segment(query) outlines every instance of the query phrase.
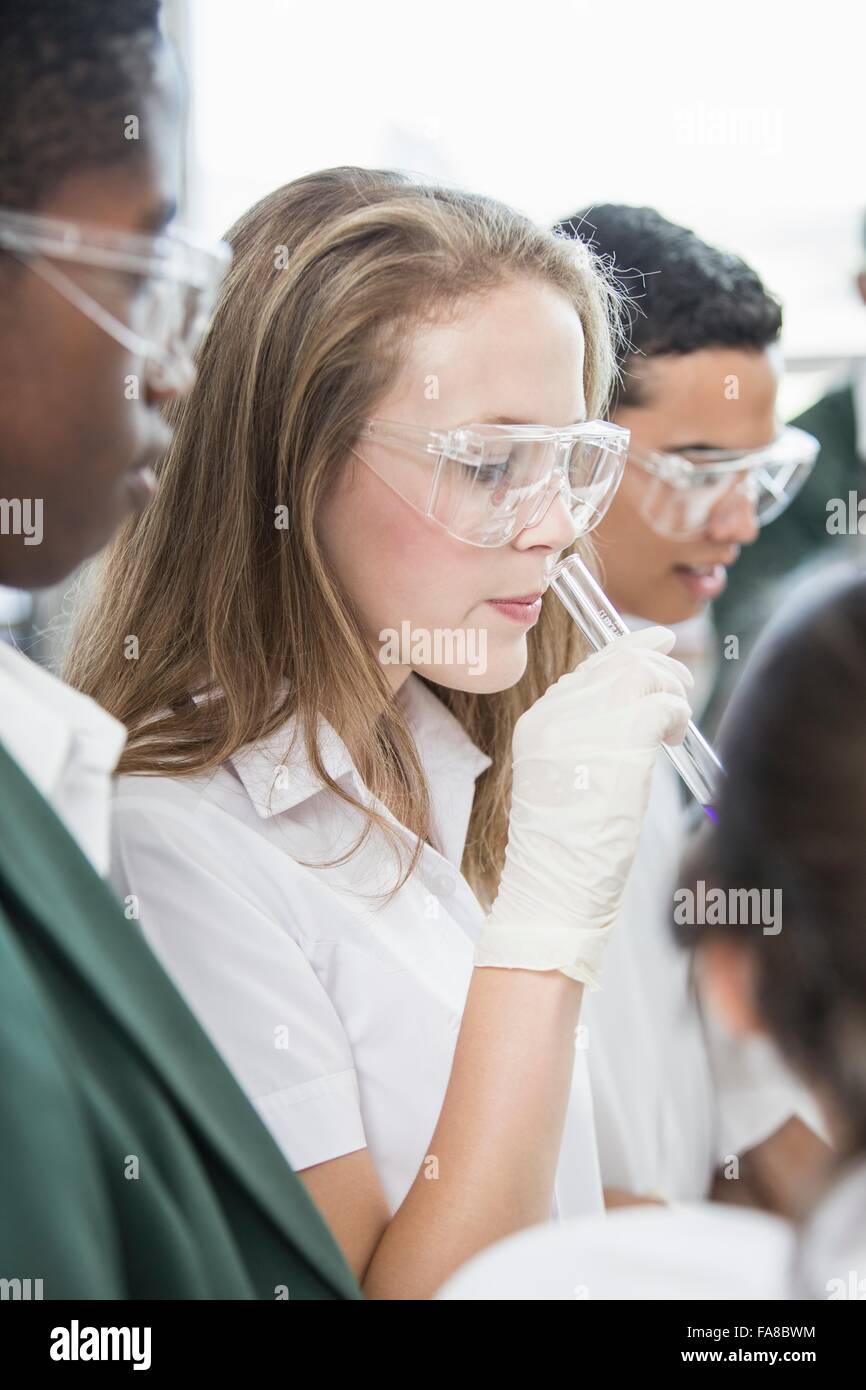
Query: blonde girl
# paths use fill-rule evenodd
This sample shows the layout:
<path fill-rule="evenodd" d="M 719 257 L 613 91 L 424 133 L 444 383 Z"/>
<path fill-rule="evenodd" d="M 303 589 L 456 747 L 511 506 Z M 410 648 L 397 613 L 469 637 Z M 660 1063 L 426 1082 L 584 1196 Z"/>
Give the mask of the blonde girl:
<path fill-rule="evenodd" d="M 468 1257 L 497 1238 L 550 1217 L 602 1207 L 578 1014 L 584 986 L 594 987 L 631 861 L 660 742 L 683 736 L 691 677 L 668 655 L 674 636 L 653 627 L 585 660 L 569 620 L 546 590 L 551 565 L 603 515 L 622 470 L 624 433 L 601 420 L 612 377 L 611 291 L 590 254 L 496 202 L 383 171 L 341 167 L 304 177 L 262 199 L 228 233 L 236 255 L 188 397 L 170 409 L 175 434 L 152 505 L 108 553 L 93 600 L 83 611 L 67 675 L 130 728 L 116 803 L 114 883 L 319 1205 L 369 1297 L 427 1297 Z"/>

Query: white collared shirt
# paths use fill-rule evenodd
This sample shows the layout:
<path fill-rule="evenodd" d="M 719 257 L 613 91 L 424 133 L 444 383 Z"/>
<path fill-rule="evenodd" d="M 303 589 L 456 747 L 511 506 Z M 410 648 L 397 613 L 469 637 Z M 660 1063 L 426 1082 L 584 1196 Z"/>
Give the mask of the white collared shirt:
<path fill-rule="evenodd" d="M 617 921 L 605 953 L 600 991 L 584 996 L 581 1016 L 592 1090 L 595 1129 L 604 1186 L 684 1203 L 707 1197 L 714 1173 L 771 1135 L 794 1114 L 823 1136 L 825 1127 L 815 1104 L 767 1039 L 734 1037 L 709 1010 L 702 1010 L 691 980 L 691 953 L 676 944 L 672 933 L 673 897 L 686 840 L 684 808 L 678 774 L 662 752 L 654 769 L 649 801 Z M 676 655 L 690 665 L 690 655 L 699 644 L 700 624 L 694 620 L 674 627 L 678 640 Z M 626 624 L 635 630 L 652 624 L 630 615 Z M 699 718 L 701 697 L 694 703 Z"/>
<path fill-rule="evenodd" d="M 793 1296 L 804 1299 L 866 1300 L 866 1155 L 848 1160 L 804 1223 L 794 1258 L 792 1277 Z"/>
<path fill-rule="evenodd" d="M 687 1203 L 664 1207 L 628 1207 L 608 1215 L 538 1225 L 494 1244 L 464 1264 L 434 1295 L 438 1300 L 571 1300 L 576 1297 L 600 1300 L 866 1300 L 866 1158 L 851 1159 L 819 1201 L 799 1230 L 785 1219 L 757 1210 L 716 1203 Z"/>
<path fill-rule="evenodd" d="M 705 1198 L 718 1160 L 717 1098 L 700 1014 L 690 986 L 689 953 L 676 944 L 671 928 L 672 894 L 683 844 L 683 810 L 676 771 L 662 753 L 655 766 L 648 805 L 616 925 L 605 952 L 599 992 L 584 996 L 581 1015 L 591 1080 L 596 1132 L 604 1186 L 670 1201 Z"/>
<path fill-rule="evenodd" d="M 109 869 L 111 778 L 127 738 L 126 728 L 91 699 L 70 687 L 7 644 L 0 642 L 0 742 L 57 814 L 101 876 Z"/>
<path fill-rule="evenodd" d="M 387 908 L 357 897 L 394 884 L 397 866 L 378 829 L 346 863 L 316 869 L 298 861 L 339 859 L 354 844 L 366 819 L 317 782 L 300 741 L 286 762 L 294 721 L 259 744 L 250 745 L 216 771 L 187 778 L 120 777 L 115 806 L 113 879 L 122 896 L 135 895 L 143 933 L 242 1085 L 296 1171 L 367 1146 L 392 1213 L 399 1207 L 427 1157 L 447 1087 L 484 911 L 459 870 L 478 776 L 492 761 L 472 742 L 458 721 L 413 672 L 399 694 L 430 784 L 436 849 L 424 844 L 419 866 Z M 603 1206 L 585 1054 L 578 1048 L 557 1173 L 553 1215 L 597 1211 Z M 320 721 L 319 751 L 330 776 L 398 828 L 409 851 L 414 840 L 381 803 L 372 799 L 334 728 Z"/>
<path fill-rule="evenodd" d="M 604 1216 L 577 1217 L 564 1222 L 539 1224 L 492 1244 L 461 1266 L 433 1296 L 438 1301 L 688 1300 L 697 1301 L 784 1299 L 790 1297 L 790 1274 L 796 1232 L 788 1221 L 758 1210 L 714 1203 L 688 1203 L 669 1206 L 633 1206 L 615 1210 Z"/>

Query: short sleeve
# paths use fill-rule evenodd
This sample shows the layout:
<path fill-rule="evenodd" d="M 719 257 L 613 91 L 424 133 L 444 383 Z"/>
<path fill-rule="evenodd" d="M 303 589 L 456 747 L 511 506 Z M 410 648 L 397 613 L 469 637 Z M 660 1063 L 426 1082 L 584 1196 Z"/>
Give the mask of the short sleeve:
<path fill-rule="evenodd" d="M 356 1072 L 350 1043 L 332 1002 L 299 943 L 291 933 L 293 887 L 302 892 L 300 867 L 286 858 L 285 917 L 279 921 L 256 894 L 255 836 L 210 807 L 178 804 L 153 796 L 120 791 L 114 802 L 111 881 L 124 900 L 131 896 L 143 935 L 258 1112 L 295 1171 L 366 1147 Z"/>
<path fill-rule="evenodd" d="M 706 1008 L 704 1018 L 708 1055 L 716 1085 L 718 1112 L 718 1162 L 723 1163 L 730 1155 L 743 1154 L 768 1138 L 793 1116 L 797 1116 L 825 1141 L 829 1142 L 825 1124 L 814 1100 L 785 1064 L 781 1056 L 769 1040 L 761 1037 L 733 1037 L 711 1008 Z"/>

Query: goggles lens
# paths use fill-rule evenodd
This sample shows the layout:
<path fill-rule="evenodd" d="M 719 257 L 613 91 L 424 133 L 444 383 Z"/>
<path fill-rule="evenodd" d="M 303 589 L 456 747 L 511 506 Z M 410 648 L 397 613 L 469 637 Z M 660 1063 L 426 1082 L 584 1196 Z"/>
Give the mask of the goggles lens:
<path fill-rule="evenodd" d="M 771 522 L 789 505 L 812 471 L 821 445 L 811 434 L 794 427 L 785 427 L 774 442 L 762 449 L 734 453 L 721 451 L 696 451 L 684 456 L 632 450 L 630 457 L 645 473 L 645 486 L 640 508 L 641 515 L 657 533 L 671 539 L 684 539 L 703 530 L 717 506 L 739 495 L 746 498 L 760 527 Z"/>
<path fill-rule="evenodd" d="M 231 249 L 222 241 L 205 247 L 179 231 L 149 236 L 96 225 L 86 225 L 0 208 L 0 247 L 21 259 L 100 327 L 146 359 L 149 378 L 163 385 L 186 385 L 194 371 L 193 354 L 209 322 L 223 277 L 231 261 Z"/>
<path fill-rule="evenodd" d="M 525 528 L 539 524 L 556 495 L 560 495 L 573 518 L 576 536 L 590 531 L 606 513 L 622 475 L 628 447 L 628 430 L 599 420 L 561 431 L 541 427 L 473 426 L 442 434 L 372 419 L 365 427 L 365 438 L 383 448 L 366 447 L 362 459 L 398 493 L 457 538 L 478 546 L 501 546 Z"/>
<path fill-rule="evenodd" d="M 218 285 L 206 288 L 165 280 L 147 283 L 130 307 L 129 323 L 133 330 L 152 349 L 148 354 L 148 372 L 156 384 L 177 385 L 194 373 L 194 353 L 210 321 L 215 302 Z"/>

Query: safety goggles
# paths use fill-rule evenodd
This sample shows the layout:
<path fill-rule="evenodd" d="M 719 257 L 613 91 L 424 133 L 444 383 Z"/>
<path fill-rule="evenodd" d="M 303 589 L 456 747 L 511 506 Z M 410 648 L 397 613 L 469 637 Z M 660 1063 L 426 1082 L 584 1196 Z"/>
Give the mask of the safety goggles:
<path fill-rule="evenodd" d="M 784 427 L 770 445 L 748 451 L 696 450 L 677 455 L 631 448 L 628 460 L 638 465 L 648 480 L 639 509 L 644 519 L 659 534 L 671 539 L 683 539 L 703 531 L 713 510 L 725 499 L 740 495 L 747 497 L 760 527 L 773 521 L 791 502 L 813 469 L 820 447 L 818 439 L 797 427 Z"/>
<path fill-rule="evenodd" d="M 442 432 L 376 418 L 365 421 L 354 453 L 395 492 L 419 512 L 437 521 L 451 536 L 478 547 L 502 546 L 524 529 L 539 524 L 555 497 L 561 496 L 572 517 L 576 536 L 590 532 L 605 514 L 621 479 L 628 450 L 629 430 L 603 421 L 592 421 L 561 429 L 533 425 L 505 426 L 476 424 Z"/>
<path fill-rule="evenodd" d="M 205 246 L 178 230 L 151 236 L 0 208 L 0 247 L 20 260 L 127 350 L 144 359 L 147 377 L 155 386 L 185 389 L 194 375 L 194 352 L 210 320 L 217 293 L 233 255 L 224 241 Z M 69 275 L 56 262 L 75 267 Z"/>

